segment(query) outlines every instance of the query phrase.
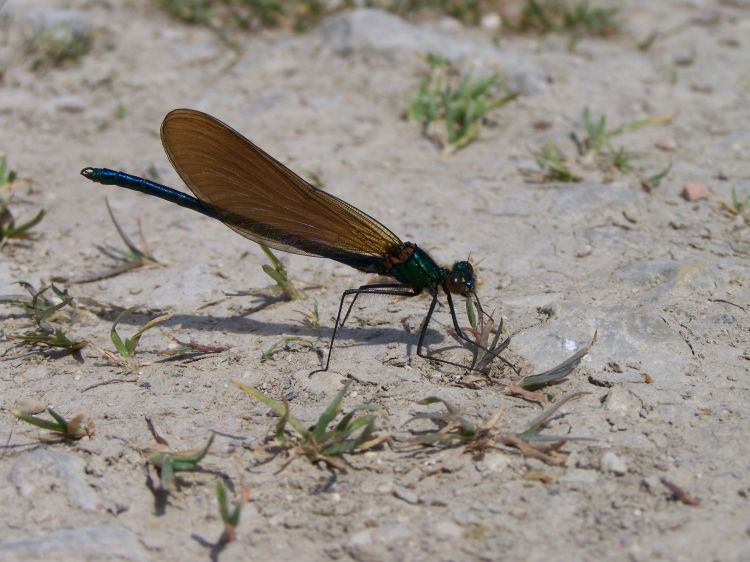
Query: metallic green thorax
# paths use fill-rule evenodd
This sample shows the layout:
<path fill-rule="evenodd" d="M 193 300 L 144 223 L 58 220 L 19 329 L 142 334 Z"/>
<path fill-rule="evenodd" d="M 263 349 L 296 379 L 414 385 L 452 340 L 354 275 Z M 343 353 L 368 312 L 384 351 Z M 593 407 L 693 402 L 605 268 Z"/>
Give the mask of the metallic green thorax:
<path fill-rule="evenodd" d="M 408 259 L 402 263 L 394 264 L 389 273 L 401 283 L 410 287 L 418 291 L 425 289 L 434 289 L 443 284 L 448 272 L 445 268 L 438 266 L 430 256 L 419 248 L 408 242 L 403 245 L 409 247 L 414 247 L 414 251 Z"/>

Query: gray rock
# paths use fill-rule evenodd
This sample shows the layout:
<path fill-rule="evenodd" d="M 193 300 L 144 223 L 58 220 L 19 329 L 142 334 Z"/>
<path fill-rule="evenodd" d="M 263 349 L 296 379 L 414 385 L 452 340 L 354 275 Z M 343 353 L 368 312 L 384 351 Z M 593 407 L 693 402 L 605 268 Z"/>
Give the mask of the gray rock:
<path fill-rule="evenodd" d="M 47 108 L 53 112 L 76 113 L 81 113 L 89 106 L 81 97 L 73 95 L 63 95 L 54 97 L 46 103 Z"/>
<path fill-rule="evenodd" d="M 30 414 L 37 414 L 41 413 L 45 411 L 47 407 L 47 403 L 42 401 L 31 398 L 20 399 L 16 404 L 16 409 L 17 409 Z"/>
<path fill-rule="evenodd" d="M 463 531 L 461 527 L 452 521 L 442 520 L 443 521 L 438 521 L 431 525 L 427 532 L 444 538 L 458 538 L 463 535 Z"/>
<path fill-rule="evenodd" d="M 640 399 L 622 385 L 616 384 L 610 389 L 605 398 L 603 406 L 606 411 L 613 412 L 624 416 L 633 417 L 637 417 L 643 405 Z"/>
<path fill-rule="evenodd" d="M 642 193 L 623 183 L 604 184 L 576 183 L 556 192 L 554 204 L 550 212 L 554 215 L 568 215 L 577 216 L 593 212 L 598 213 L 619 208 L 632 201 L 643 197 Z"/>
<path fill-rule="evenodd" d="M 11 540 L 0 543 L 0 562 L 13 562 L 21 560 L 28 562 L 54 560 L 58 562 L 73 561 L 77 562 L 106 560 L 111 561 L 143 561 L 147 559 L 146 554 L 134 534 L 119 524 L 112 523 L 98 526 L 60 530 L 41 537 L 31 537 L 15 540 Z"/>
<path fill-rule="evenodd" d="M 728 281 L 727 274 L 716 267 L 695 261 L 646 260 L 627 264 L 617 270 L 615 277 L 631 286 L 641 289 L 651 289 L 653 298 L 660 298 L 677 293 L 702 294 L 712 294 L 719 289 L 725 287 Z"/>
<path fill-rule="evenodd" d="M 31 497 L 39 493 L 49 494 L 61 489 L 70 503 L 86 511 L 98 511 L 101 507 L 101 502 L 97 494 L 88 484 L 84 476 L 85 464 L 83 460 L 69 453 L 58 451 L 42 449 L 36 449 L 20 457 L 10 470 L 9 479 L 23 497 Z"/>
<path fill-rule="evenodd" d="M 363 530 L 353 533 L 349 538 L 347 545 L 349 548 L 353 548 L 355 549 L 372 544 L 373 540 L 372 533 L 370 529 L 363 529 Z"/>
<path fill-rule="evenodd" d="M 329 18 L 321 27 L 325 43 L 336 54 L 363 53 L 374 53 L 396 59 L 409 55 L 428 53 L 438 54 L 456 63 L 499 65 L 510 87 L 525 94 L 541 92 L 546 86 L 546 75 L 533 61 L 515 53 L 504 52 L 491 44 L 460 38 L 419 27 L 383 11 L 372 9 L 359 9 Z"/>
<path fill-rule="evenodd" d="M 77 33 L 91 33 L 91 26 L 86 19 L 84 13 L 76 10 L 45 10 L 31 13 L 27 16 L 27 20 L 35 27 L 51 28 L 66 27 Z"/>
<path fill-rule="evenodd" d="M 399 486 L 393 488 L 393 495 L 398 498 L 410 504 L 414 505 L 419 503 L 419 498 L 416 492 Z"/>
<path fill-rule="evenodd" d="M 651 306 L 632 304 L 596 308 L 588 310 L 567 302 L 560 310 L 557 316 L 541 326 L 521 333 L 513 338 L 513 346 L 541 368 L 554 365 L 571 354 L 565 340 L 571 339 L 578 343 L 584 343 L 594 329 L 598 329 L 598 338 L 590 353 L 582 362 L 583 366 L 589 365 L 595 369 L 607 363 L 615 362 L 621 365 L 637 365 L 637 373 L 646 372 L 658 380 L 680 381 L 684 377 L 684 373 L 692 359 L 691 351 L 675 327 L 665 322 L 658 310 Z"/>
<path fill-rule="evenodd" d="M 175 45 L 170 48 L 170 52 L 174 55 L 174 58 L 182 64 L 196 64 L 196 65 L 209 63 L 219 58 L 221 55 L 220 46 L 216 43 L 198 43 L 196 44 L 181 44 Z"/>
<path fill-rule="evenodd" d="M 659 495 L 664 492 L 664 488 L 660 481 L 659 476 L 655 475 L 651 475 L 643 479 L 641 482 L 642 487 L 646 490 L 653 495 Z"/>
<path fill-rule="evenodd" d="M 627 472 L 627 466 L 625 461 L 620 457 L 611 451 L 603 454 L 600 461 L 600 471 L 607 473 L 612 473 L 618 476 L 624 476 Z"/>
<path fill-rule="evenodd" d="M 300 387 L 309 392 L 315 394 L 324 393 L 333 395 L 339 391 L 346 380 L 341 374 L 333 371 L 328 371 L 316 373 L 311 377 L 309 368 L 296 371 L 292 376 L 295 381 Z"/>
<path fill-rule="evenodd" d="M 382 525 L 374 530 L 374 539 L 379 542 L 386 544 L 390 544 L 396 541 L 408 538 L 411 534 L 410 530 L 403 525 L 398 523 L 394 524 Z"/>
<path fill-rule="evenodd" d="M 509 465 L 511 460 L 510 456 L 502 453 L 491 453 L 486 455 L 482 461 L 477 464 L 477 468 L 482 472 L 500 473 L 506 470 Z"/>
<path fill-rule="evenodd" d="M 347 548 L 357 550 L 362 547 L 366 547 L 378 543 L 392 544 L 393 542 L 405 539 L 411 535 L 411 531 L 405 526 L 397 523 L 393 523 L 359 531 L 352 534 L 347 542 Z"/>
<path fill-rule="evenodd" d="M 50 370 L 45 365 L 40 365 L 28 369 L 14 376 L 14 382 L 18 384 L 30 383 L 36 381 L 42 381 L 50 377 Z"/>

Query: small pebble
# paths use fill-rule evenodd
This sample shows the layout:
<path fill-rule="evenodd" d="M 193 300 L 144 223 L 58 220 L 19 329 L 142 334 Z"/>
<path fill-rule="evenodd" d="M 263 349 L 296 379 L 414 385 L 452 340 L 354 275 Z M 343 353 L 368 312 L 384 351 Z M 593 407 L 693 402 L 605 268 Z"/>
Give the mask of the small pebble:
<path fill-rule="evenodd" d="M 417 494 L 413 491 L 400 487 L 394 487 L 393 494 L 395 497 L 400 499 L 410 504 L 414 505 L 419 503 L 419 498 Z"/>
<path fill-rule="evenodd" d="M 506 470 L 510 463 L 510 458 L 508 455 L 501 453 L 492 453 L 486 455 L 484 459 L 478 464 L 477 468 L 481 471 L 485 471 L 493 473 L 500 473 Z"/>
<path fill-rule="evenodd" d="M 432 530 L 437 536 L 445 538 L 458 538 L 462 536 L 463 532 L 460 526 L 450 521 L 438 521 L 432 526 Z"/>
<path fill-rule="evenodd" d="M 498 13 L 487 13 L 482 16 L 481 21 L 481 27 L 487 30 L 495 31 L 501 27 L 502 21 Z"/>
<path fill-rule="evenodd" d="M 627 466 L 624 460 L 613 452 L 607 452 L 601 457 L 600 466 L 600 470 L 603 472 L 608 472 L 620 476 L 627 474 Z"/>
<path fill-rule="evenodd" d="M 666 152 L 672 152 L 676 150 L 677 146 L 676 142 L 672 139 L 668 138 L 659 138 L 655 143 L 656 148 Z"/>
<path fill-rule="evenodd" d="M 703 183 L 696 181 L 687 181 L 684 186 L 681 195 L 687 201 L 697 201 L 708 197 L 708 189 Z"/>
<path fill-rule="evenodd" d="M 16 405 L 16 409 L 29 414 L 38 414 L 45 411 L 48 405 L 38 400 L 32 399 L 23 399 L 18 401 Z"/>

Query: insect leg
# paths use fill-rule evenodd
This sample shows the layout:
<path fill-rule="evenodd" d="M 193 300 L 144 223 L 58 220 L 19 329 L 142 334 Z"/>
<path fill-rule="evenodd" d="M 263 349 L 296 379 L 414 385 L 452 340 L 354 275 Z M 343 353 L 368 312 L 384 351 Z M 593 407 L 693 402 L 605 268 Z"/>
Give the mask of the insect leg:
<path fill-rule="evenodd" d="M 375 284 L 371 285 L 364 285 L 356 289 L 350 289 L 343 292 L 341 298 L 339 308 L 329 346 L 329 351 L 325 367 L 311 372 L 309 376 L 319 372 L 324 372 L 328 370 L 332 354 L 333 346 L 338 329 L 344 322 L 348 316 L 357 297 L 361 294 L 373 294 L 410 297 L 415 296 L 420 293 L 410 287 L 394 284 Z M 344 321 L 340 321 L 345 299 L 350 295 L 354 295 L 354 299 L 348 308 L 345 316 Z"/>

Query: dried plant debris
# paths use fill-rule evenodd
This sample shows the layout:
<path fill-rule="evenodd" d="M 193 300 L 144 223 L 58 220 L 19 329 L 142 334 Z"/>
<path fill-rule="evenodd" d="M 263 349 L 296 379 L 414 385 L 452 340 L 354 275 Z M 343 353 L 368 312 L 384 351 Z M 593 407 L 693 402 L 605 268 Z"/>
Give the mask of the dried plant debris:
<path fill-rule="evenodd" d="M 571 357 L 549 370 L 539 374 L 524 377 L 519 384 L 520 388 L 526 391 L 534 391 L 549 385 L 559 383 L 566 379 L 580 363 L 584 356 L 588 354 L 592 346 L 596 343 L 597 337 L 597 332 L 595 332 L 591 342 L 587 345 L 580 347 Z"/>
<path fill-rule="evenodd" d="M 170 334 L 166 335 L 177 345 L 161 352 L 159 354 L 172 359 L 203 356 L 204 355 L 220 353 L 231 349 L 231 346 L 215 346 L 201 343 L 191 340 L 185 342 Z"/>
<path fill-rule="evenodd" d="M 376 404 L 368 403 L 357 406 L 348 412 L 333 426 L 334 421 L 340 413 L 343 399 L 351 384 L 351 380 L 346 383 L 312 426 L 308 428 L 290 413 L 288 401 L 278 402 L 252 387 L 233 380 L 234 385 L 267 406 L 280 417 L 275 432 L 275 439 L 278 447 L 290 456 L 284 467 L 298 457 L 303 456 L 315 464 L 325 464 L 331 469 L 344 471 L 351 466 L 344 455 L 360 453 L 372 449 L 389 439 L 388 435 L 375 436 L 376 413 L 382 409 Z M 294 432 L 292 438 L 287 435 L 288 425 Z"/>
<path fill-rule="evenodd" d="M 660 480 L 661 484 L 670 492 L 675 500 L 687 505 L 694 507 L 700 506 L 700 501 L 692 496 L 682 488 L 672 482 L 665 477 L 661 477 Z"/>
<path fill-rule="evenodd" d="M 18 409 L 11 410 L 12 415 L 18 419 L 30 424 L 50 431 L 45 440 L 63 439 L 76 440 L 86 437 L 91 437 L 94 433 L 95 428 L 93 420 L 87 415 L 83 413 L 78 414 L 69 420 L 67 420 L 57 413 L 51 408 L 47 407 L 47 411 L 54 421 L 52 421 L 37 417 L 28 412 Z"/>
<path fill-rule="evenodd" d="M 567 456 L 561 449 L 567 441 L 593 440 L 587 437 L 563 436 L 551 436 L 540 434 L 547 424 L 564 404 L 589 393 L 579 392 L 563 397 L 554 405 L 535 418 L 523 431 L 511 433 L 503 431 L 497 427 L 503 412 L 502 406 L 490 420 L 472 421 L 449 402 L 438 397 L 429 397 L 417 403 L 420 405 L 443 404 L 445 412 L 430 412 L 418 413 L 405 423 L 407 424 L 417 420 L 429 420 L 440 426 L 437 431 L 422 432 L 408 441 L 409 444 L 450 447 L 463 446 L 464 452 L 480 456 L 488 449 L 516 449 L 524 456 L 537 459 L 552 465 L 563 465 Z"/>

